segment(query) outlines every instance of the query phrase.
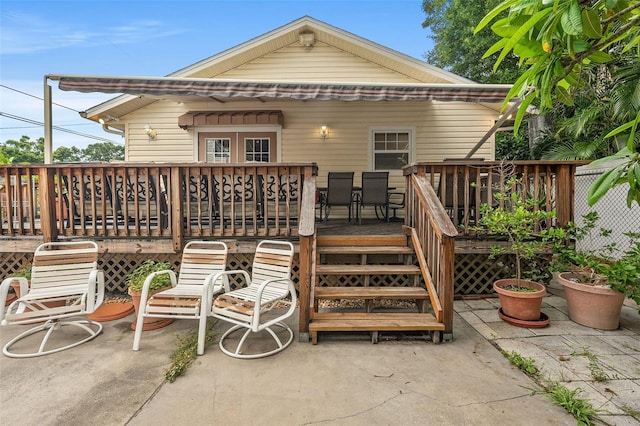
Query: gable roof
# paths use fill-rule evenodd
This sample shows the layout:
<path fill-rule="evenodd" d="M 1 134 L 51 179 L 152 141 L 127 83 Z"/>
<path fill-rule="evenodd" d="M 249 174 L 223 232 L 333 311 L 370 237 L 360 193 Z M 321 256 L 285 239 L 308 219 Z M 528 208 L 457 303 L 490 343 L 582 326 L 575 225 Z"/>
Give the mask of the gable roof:
<path fill-rule="evenodd" d="M 428 83 L 474 83 L 472 81 L 423 62 L 414 58 L 308 16 L 304 17 L 229 49 L 177 71 L 169 75 L 175 77 L 197 77 L 210 78 L 294 43 L 299 43 L 300 33 L 313 33 L 317 42 L 322 42 L 386 68 L 397 70 L 419 82 Z"/>
<path fill-rule="evenodd" d="M 482 86 L 472 81 L 428 64 L 404 54 L 320 21 L 308 16 L 305 16 L 246 42 L 226 50 L 181 69 L 166 76 L 177 80 L 186 79 L 202 79 L 217 80 L 224 73 L 256 60 L 285 47 L 300 43 L 300 34 L 313 33 L 316 42 L 328 45 L 379 66 L 403 75 L 419 84 L 439 86 L 460 85 Z M 90 108 L 81 115 L 97 122 L 99 116 L 107 114 L 117 116 L 122 116 L 155 102 L 157 99 L 132 92 L 123 91 L 118 93 L 132 93 L 119 96 Z M 335 84 L 340 82 L 316 82 L 314 84 Z M 361 83 L 371 85 L 371 81 Z M 89 91 L 102 91 L 94 89 Z"/>

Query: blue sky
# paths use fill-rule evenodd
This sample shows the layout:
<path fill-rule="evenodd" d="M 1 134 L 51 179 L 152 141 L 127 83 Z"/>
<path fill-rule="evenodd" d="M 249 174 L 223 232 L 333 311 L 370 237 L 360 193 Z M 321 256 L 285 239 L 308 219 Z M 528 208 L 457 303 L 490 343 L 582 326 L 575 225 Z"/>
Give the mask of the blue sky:
<path fill-rule="evenodd" d="M 249 40 L 306 15 L 421 60 L 432 46 L 428 33 L 421 25 L 424 18 L 420 0 L 362 0 L 326 1 L 304 0 L 288 1 L 246 0 L 224 1 L 112 0 L 107 2 L 78 0 L 62 1 L 0 0 L 0 113 L 0 142 L 27 135 L 34 139 L 44 136 L 42 127 L 9 118 L 5 114 L 43 122 L 43 91 L 43 75 L 48 74 L 67 74 L 164 76 L 196 62 Z M 118 143 L 124 143 L 120 137 L 103 132 L 100 126 L 80 117 L 76 111 L 83 111 L 113 96 L 59 91 L 54 86 L 53 101 L 63 106 L 53 106 L 53 124 L 76 132 L 93 135 Z M 61 146 L 75 146 L 82 148 L 98 140 L 54 130 L 54 148 Z"/>

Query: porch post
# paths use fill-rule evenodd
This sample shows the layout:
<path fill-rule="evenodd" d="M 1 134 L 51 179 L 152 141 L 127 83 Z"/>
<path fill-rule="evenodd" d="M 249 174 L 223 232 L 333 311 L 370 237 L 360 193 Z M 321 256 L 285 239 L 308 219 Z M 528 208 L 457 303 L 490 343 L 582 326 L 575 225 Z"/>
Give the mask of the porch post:
<path fill-rule="evenodd" d="M 556 172 L 556 181 L 555 190 L 557 226 L 564 226 L 574 219 L 573 216 L 574 211 L 575 171 L 575 166 L 567 164 L 560 164 Z"/>
<path fill-rule="evenodd" d="M 172 209 L 171 220 L 171 231 L 174 251 L 181 252 L 183 248 L 183 225 L 182 221 L 183 217 L 182 198 L 183 200 L 181 180 L 181 168 L 175 165 L 171 167 L 171 181 L 170 186 L 171 190 L 170 199 L 170 208 Z"/>
<path fill-rule="evenodd" d="M 55 195 L 53 174 L 53 170 L 48 167 L 41 167 L 39 174 L 40 208 L 40 219 L 43 238 L 43 242 L 51 242 L 57 240 L 57 224 L 55 212 Z"/>
<path fill-rule="evenodd" d="M 45 139 L 44 148 L 44 164 L 52 164 L 52 111 L 51 86 L 48 85 L 48 76 L 45 75 L 44 80 L 44 141 Z"/>
<path fill-rule="evenodd" d="M 309 342 L 309 337 L 310 306 L 312 306 L 312 287 L 314 284 L 312 281 L 312 272 L 313 240 L 315 235 L 310 236 L 300 236 L 299 239 L 299 325 L 299 341 L 304 342 Z"/>

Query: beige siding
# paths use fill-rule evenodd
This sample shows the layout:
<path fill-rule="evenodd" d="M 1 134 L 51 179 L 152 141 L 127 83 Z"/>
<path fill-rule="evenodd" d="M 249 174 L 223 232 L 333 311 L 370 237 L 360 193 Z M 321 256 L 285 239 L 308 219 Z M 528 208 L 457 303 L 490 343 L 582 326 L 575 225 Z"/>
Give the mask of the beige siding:
<path fill-rule="evenodd" d="M 255 60 L 216 76 L 217 78 L 238 79 L 317 81 L 411 83 L 419 82 L 400 73 L 373 63 L 362 58 L 322 43 L 318 43 L 312 48 L 305 48 L 296 43 L 273 52 Z"/>
<path fill-rule="evenodd" d="M 489 110 L 478 105 L 462 103 L 406 102 L 358 102 L 277 100 L 264 103 L 258 101 L 228 102 L 224 104 L 209 102 L 180 104 L 176 102 L 159 102 L 123 118 L 127 125 L 127 161 L 155 161 L 174 162 L 194 160 L 193 144 L 194 130 L 184 131 L 177 126 L 177 116 L 188 111 L 215 110 L 282 110 L 284 115 L 284 126 L 281 132 L 281 153 L 283 162 L 316 162 L 319 166 L 319 186 L 326 184 L 327 171 L 355 171 L 358 184 L 360 171 L 371 170 L 371 158 L 369 138 L 370 128 L 415 128 L 415 156 L 413 161 L 438 161 L 450 157 L 463 157 L 489 129 L 497 117 Z M 492 137 L 475 156 L 493 159 L 494 145 Z M 157 139 L 150 141 L 144 132 L 146 123 L 158 131 Z M 319 129 L 324 122 L 329 126 L 329 137 L 323 142 L 319 135 Z M 398 173 L 392 177 L 392 185 L 401 187 L 402 179 Z"/>
<path fill-rule="evenodd" d="M 127 143 L 126 148 L 126 161 L 191 162 L 194 158 L 192 136 L 177 126 L 177 117 L 187 112 L 184 106 L 176 102 L 167 102 L 157 102 L 145 108 L 140 109 L 133 113 L 121 118 L 126 124 Z M 157 136 L 155 140 L 149 139 L 144 129 L 147 124 L 157 131 Z"/>

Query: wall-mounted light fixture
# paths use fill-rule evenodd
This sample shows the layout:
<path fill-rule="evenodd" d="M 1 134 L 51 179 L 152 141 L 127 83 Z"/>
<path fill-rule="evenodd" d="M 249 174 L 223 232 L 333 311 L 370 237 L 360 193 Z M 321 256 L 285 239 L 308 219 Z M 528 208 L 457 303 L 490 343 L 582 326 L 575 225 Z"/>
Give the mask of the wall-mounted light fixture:
<path fill-rule="evenodd" d="M 105 115 L 107 116 L 101 117 L 98 119 L 99 123 L 104 125 L 105 124 L 112 121 L 118 121 L 121 119 L 118 117 L 113 116 L 109 115 Z"/>
<path fill-rule="evenodd" d="M 157 136 L 157 130 L 153 129 L 149 124 L 147 124 L 144 129 L 146 134 L 148 135 L 149 140 L 155 140 Z"/>
<path fill-rule="evenodd" d="M 320 135 L 323 141 L 324 141 L 328 138 L 329 132 L 327 125 L 325 125 L 323 124 L 320 129 Z"/>

